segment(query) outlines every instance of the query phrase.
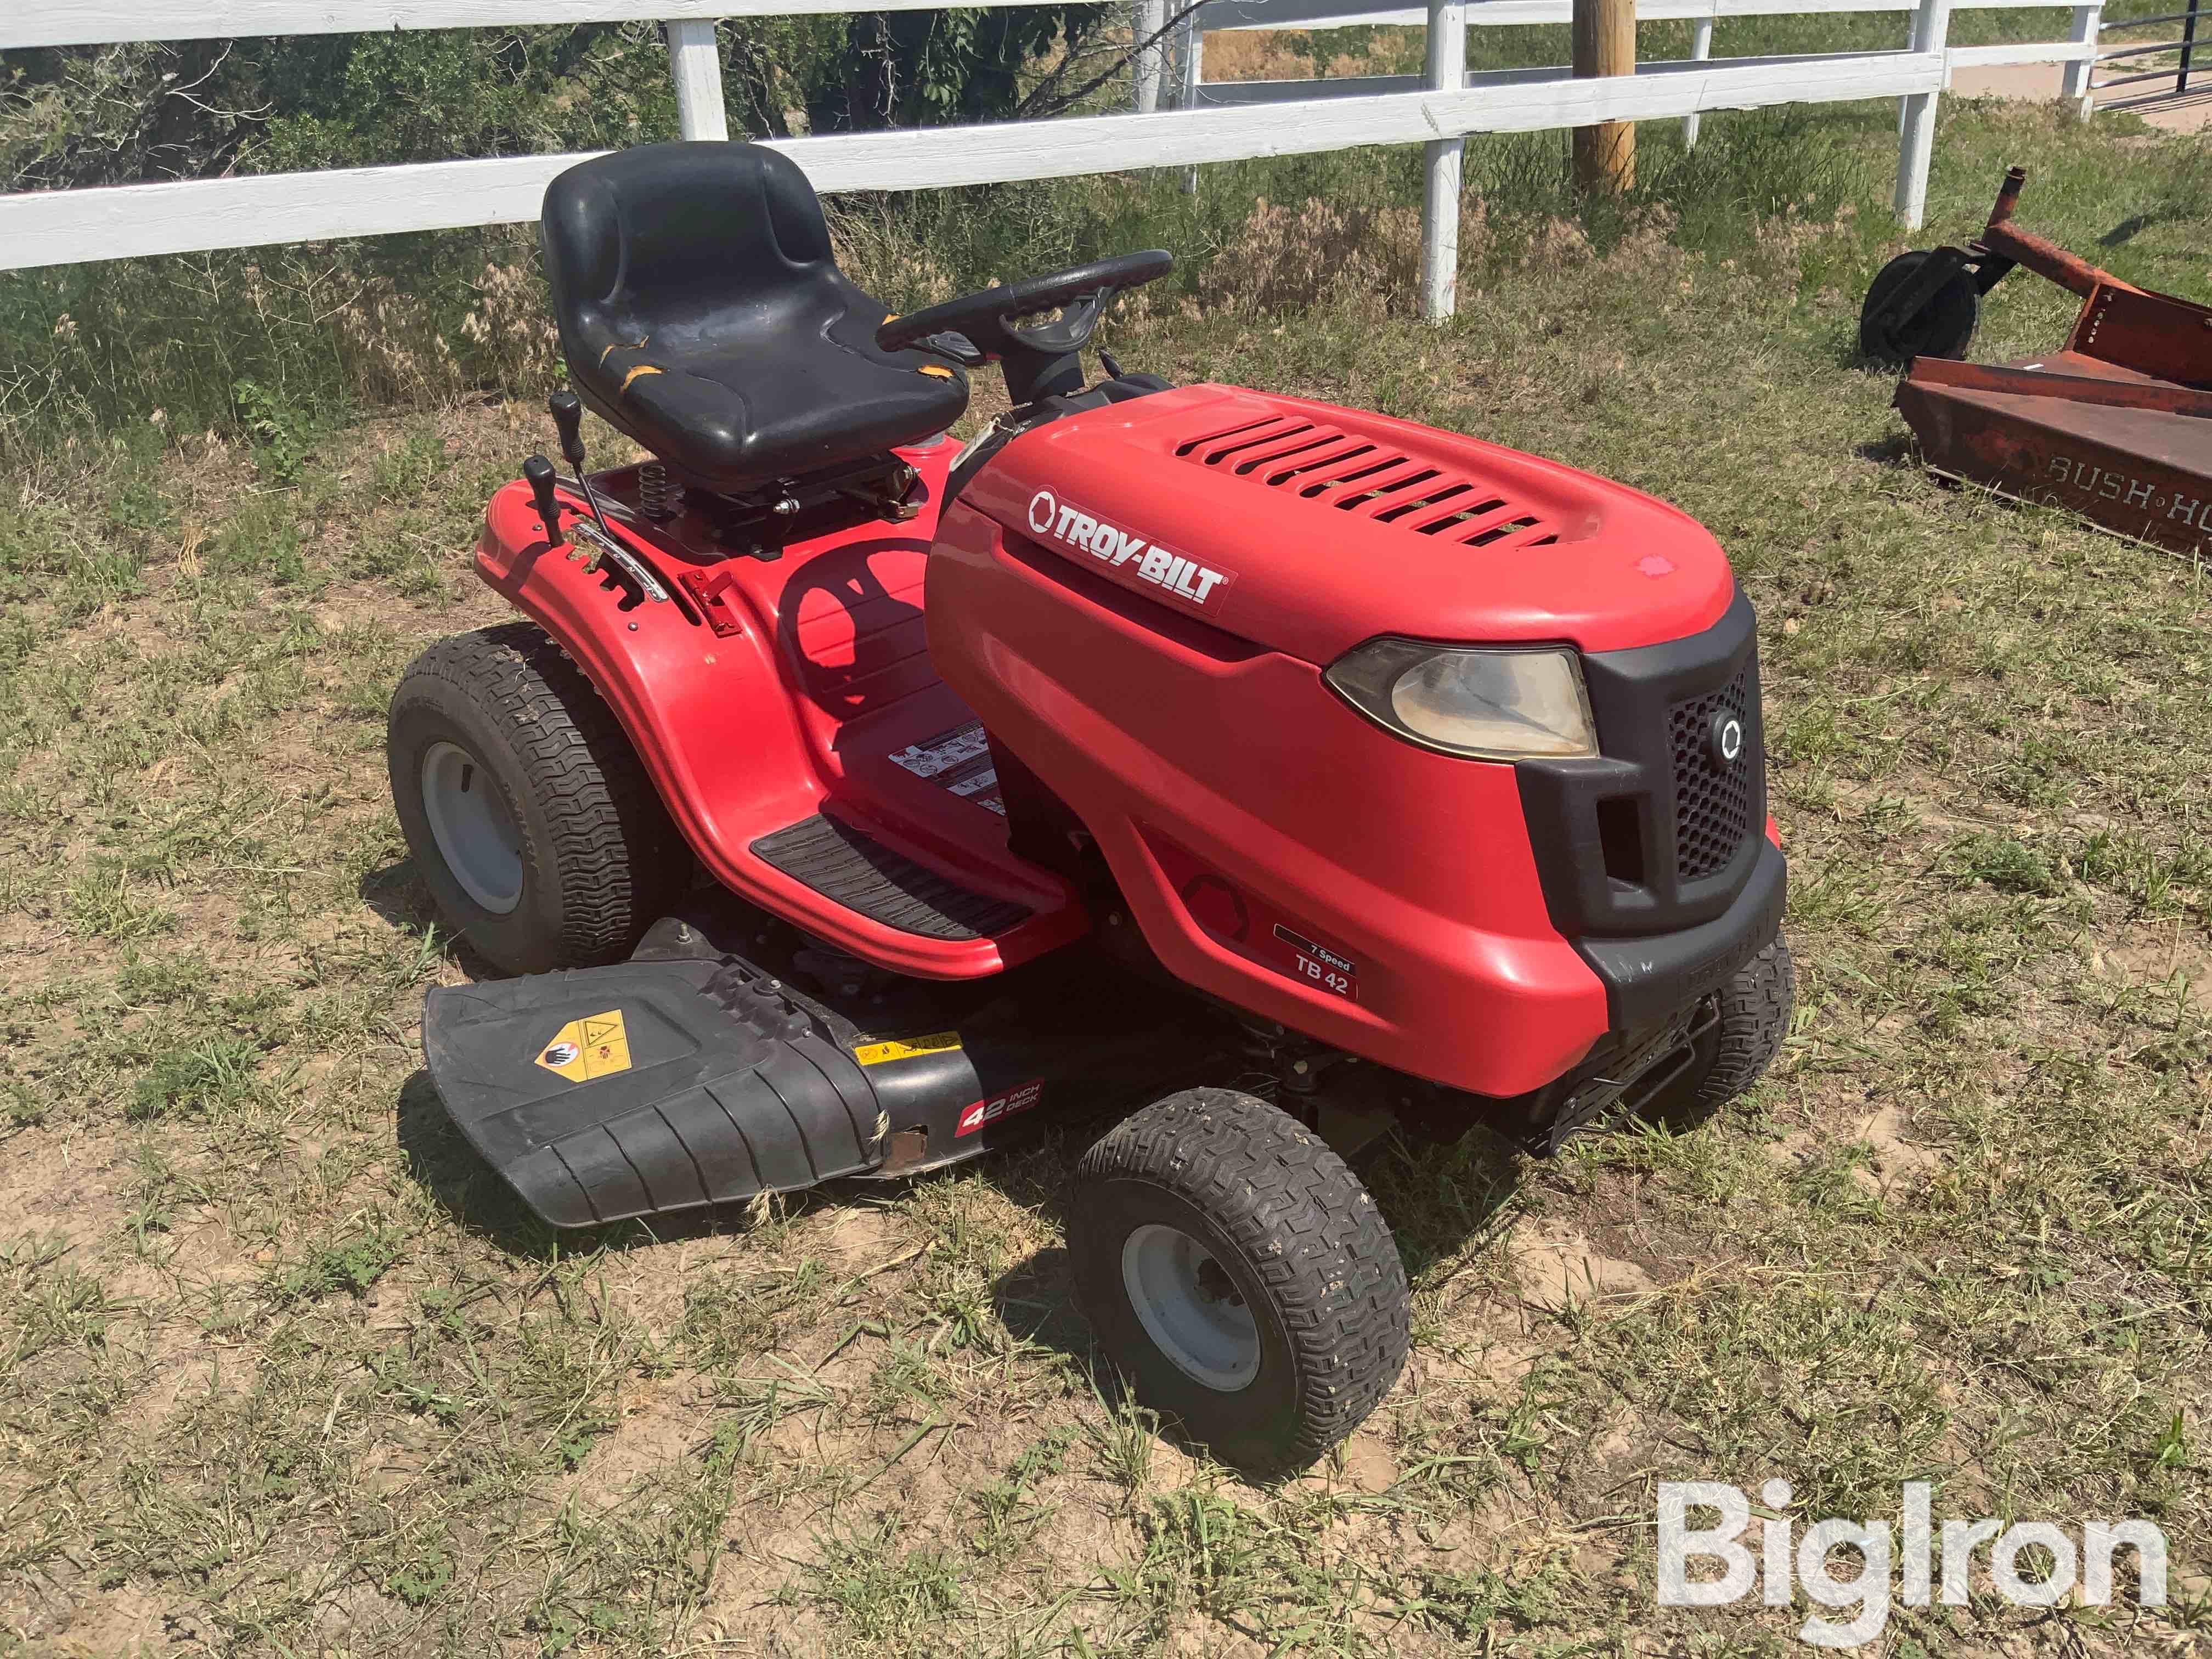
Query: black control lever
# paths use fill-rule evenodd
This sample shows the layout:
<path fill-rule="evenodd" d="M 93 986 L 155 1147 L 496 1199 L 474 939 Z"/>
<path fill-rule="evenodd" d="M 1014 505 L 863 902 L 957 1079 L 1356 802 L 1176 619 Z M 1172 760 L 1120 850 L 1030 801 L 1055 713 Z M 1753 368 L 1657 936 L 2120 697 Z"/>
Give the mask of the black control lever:
<path fill-rule="evenodd" d="M 564 539 L 560 523 L 558 505 L 555 497 L 556 470 L 551 462 L 541 454 L 532 454 L 523 464 L 523 475 L 530 487 L 550 544 L 559 545 Z"/>
<path fill-rule="evenodd" d="M 584 469 L 586 453 L 580 434 L 582 411 L 580 401 L 572 391 L 563 390 L 552 394 L 547 405 L 557 428 L 562 453 L 572 469 L 593 518 L 601 531 L 611 535 Z"/>

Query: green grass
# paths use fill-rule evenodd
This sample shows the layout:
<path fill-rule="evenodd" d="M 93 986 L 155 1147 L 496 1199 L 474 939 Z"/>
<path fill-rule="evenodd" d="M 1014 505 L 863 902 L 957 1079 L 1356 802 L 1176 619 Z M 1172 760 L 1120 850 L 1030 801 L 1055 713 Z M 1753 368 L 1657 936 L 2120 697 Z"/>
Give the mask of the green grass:
<path fill-rule="evenodd" d="M 2212 591 L 2187 563 L 1936 482 L 1911 465 L 1887 377 L 1851 361 L 1858 296 L 1900 237 L 1883 217 L 1893 117 L 1876 106 L 1810 118 L 1715 118 L 1690 159 L 1648 133 L 1649 188 L 1622 211 L 1551 223 L 1560 140 L 1478 147 L 1462 316 L 1436 330 L 1405 316 L 1407 157 L 1208 169 L 1194 202 L 1164 179 L 1073 186 L 1030 226 L 956 227 L 949 201 L 891 218 L 860 252 L 915 286 L 1127 239 L 1182 247 L 1184 283 L 1114 325 L 1126 362 L 1378 407 L 1594 468 L 1675 501 L 1721 536 L 1758 607 L 1802 1006 L 1772 1079 L 1705 1129 L 1613 1135 L 1537 1164 L 1478 1133 L 1447 1152 L 1387 1145 L 1366 1170 L 1414 1278 L 1416 1350 L 1406 1376 L 1358 1436 L 1305 1480 L 1259 1490 L 1166 1438 L 1098 1366 L 1068 1302 L 1058 1206 L 1076 1139 L 900 1188 L 822 1195 L 714 1224 L 558 1237 L 535 1225 L 449 1130 L 417 1068 L 422 989 L 465 976 L 433 927 L 386 800 L 380 728 L 387 690 L 422 642 L 504 615 L 465 567 L 483 493 L 546 436 L 532 406 L 472 398 L 331 421 L 271 404 L 295 431 L 179 442 L 143 422 L 25 446 L 0 529 L 0 1641 L 26 1653 L 542 1654 L 1784 1654 L 1804 1609 L 1656 1610 L 1650 1522 L 1659 1480 L 1791 1480 L 1800 1516 L 1893 1514 L 1899 1482 L 1933 1480 L 1939 1514 L 2153 1516 L 2172 1540 L 2176 1604 L 2166 1614 L 1899 1609 L 1890 1653 L 2188 1651 L 2206 1640 L 2212 1016 L 2212 721 L 2204 698 Z M 1929 215 L 1943 236 L 1978 225 L 2004 161 L 2034 168 L 2022 216 L 2142 284 L 2205 297 L 2212 199 L 2202 144 L 1948 101 Z M 2068 295 L 2016 276 L 1990 300 L 1980 356 L 2048 348 L 2071 316 Z M 1334 216 L 1296 228 L 1307 191 L 1364 189 Z"/>

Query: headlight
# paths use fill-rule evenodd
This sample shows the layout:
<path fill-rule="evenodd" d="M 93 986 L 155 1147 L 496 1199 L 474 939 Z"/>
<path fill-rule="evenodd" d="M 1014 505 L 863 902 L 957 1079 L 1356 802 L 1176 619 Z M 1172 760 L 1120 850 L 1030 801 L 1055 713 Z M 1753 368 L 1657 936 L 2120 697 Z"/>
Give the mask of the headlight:
<path fill-rule="evenodd" d="M 1470 650 L 1385 637 L 1359 647 L 1326 670 L 1325 681 L 1353 707 L 1389 730 L 1422 746 L 1462 755 L 1498 759 L 1593 757 L 1598 753 L 1594 724 L 1575 653 L 1560 650 Z"/>

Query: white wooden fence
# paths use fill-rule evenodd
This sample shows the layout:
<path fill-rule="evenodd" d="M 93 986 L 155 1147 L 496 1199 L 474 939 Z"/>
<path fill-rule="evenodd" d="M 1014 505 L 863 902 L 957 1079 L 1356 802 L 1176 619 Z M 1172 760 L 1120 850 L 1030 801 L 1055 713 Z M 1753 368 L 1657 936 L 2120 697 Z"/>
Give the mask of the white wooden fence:
<path fill-rule="evenodd" d="M 2069 96 L 2084 96 L 2100 7 L 2075 8 L 2072 39 L 2061 44 L 1946 49 L 1952 7 L 2034 4 L 2037 0 L 1638 0 L 1638 18 L 1697 21 L 1692 59 L 1640 64 L 1635 76 L 1576 80 L 1563 68 L 1469 73 L 1464 61 L 1467 26 L 1566 21 L 1571 0 L 1434 0 L 1415 10 L 1382 0 L 1212 0 L 1182 18 L 1174 91 L 1162 100 L 1165 53 L 1146 54 L 1137 64 L 1137 112 L 1038 122 L 833 135 L 775 141 L 823 191 L 936 188 L 1419 142 L 1426 147 L 1423 311 L 1439 319 L 1454 309 L 1461 143 L 1467 133 L 1559 129 L 1626 119 L 1696 118 L 1705 111 L 1897 96 L 1903 107 L 1896 210 L 1910 228 L 1921 223 L 1937 96 L 1954 67 L 1966 64 L 2064 61 Z M 0 269 L 535 220 L 546 184 L 585 155 L 569 153 L 0 195 Z M 847 11 L 848 0 L 0 0 L 0 49 L 144 40 L 657 19 L 665 24 L 684 137 L 727 137 L 714 21 L 722 17 Z M 1204 82 L 1198 27 L 1301 27 L 1359 21 L 1422 23 L 1429 33 L 1424 76 L 1259 83 Z M 1713 19 L 1783 13 L 1911 11 L 1911 37 L 1901 52 L 1710 59 Z M 874 9 L 931 9 L 944 0 L 878 0 Z M 1188 0 L 1139 0 L 1162 23 Z M 1038 0 L 966 0 L 1000 6 Z"/>
<path fill-rule="evenodd" d="M 1698 88 L 1715 72 L 1770 78 L 1784 94 L 1758 102 L 1809 102 L 1863 96 L 1863 74 L 1894 74 L 1902 99 L 1895 210 L 1908 229 L 1923 223 L 1933 137 L 1936 88 L 1922 88 L 1911 59 L 1940 55 L 1944 87 L 1954 70 L 1966 66 L 2060 63 L 2067 66 L 2061 94 L 2088 114 L 2087 70 L 2095 54 L 2100 5 L 2074 7 L 2069 40 L 1950 47 L 1946 40 L 1952 9 L 2049 6 L 2050 0 L 1636 0 L 1638 21 L 1692 21 L 1692 58 L 1640 63 L 1636 77 L 1696 76 L 1683 85 Z M 1449 86 L 1455 65 L 1466 88 L 1540 88 L 1570 91 L 1575 84 L 1566 66 L 1478 71 L 1464 70 L 1464 27 L 1571 23 L 1573 0 L 1474 0 L 1474 3 L 1409 9 L 1392 0 L 1208 0 L 1176 33 L 1176 73 L 1162 78 L 1184 106 L 1235 106 L 1395 94 Z M 1425 75 L 1274 82 L 1206 82 L 1202 76 L 1200 19 L 1206 30 L 1336 27 L 1353 24 L 1431 25 Z M 1719 19 L 1810 13 L 1911 13 L 1906 52 L 1711 60 L 1713 25 Z M 1429 143 L 1424 265 L 1425 313 L 1431 317 L 1450 313 L 1455 265 L 1458 142 L 1447 139 Z M 1701 109 L 1717 106 L 1700 98 L 1683 117 L 1686 143 L 1697 143 Z M 1163 10 L 1170 0 L 1139 0 L 1139 17 Z M 1137 99 L 1141 109 L 1148 99 L 1140 63 Z M 1642 105 L 1633 118 L 1671 112 Z"/>

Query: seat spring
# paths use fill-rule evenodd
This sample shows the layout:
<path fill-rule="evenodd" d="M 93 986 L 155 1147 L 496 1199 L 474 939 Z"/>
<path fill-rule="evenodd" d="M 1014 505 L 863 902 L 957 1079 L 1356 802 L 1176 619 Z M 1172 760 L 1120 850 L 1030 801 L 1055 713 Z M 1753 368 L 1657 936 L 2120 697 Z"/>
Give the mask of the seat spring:
<path fill-rule="evenodd" d="M 641 467 L 639 474 L 639 504 L 641 514 L 649 519 L 660 522 L 674 516 L 680 504 L 680 486 L 672 486 L 665 466 L 658 462 L 648 462 Z"/>

